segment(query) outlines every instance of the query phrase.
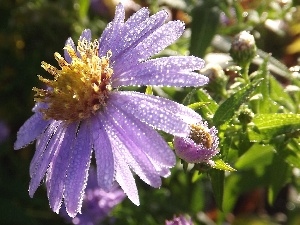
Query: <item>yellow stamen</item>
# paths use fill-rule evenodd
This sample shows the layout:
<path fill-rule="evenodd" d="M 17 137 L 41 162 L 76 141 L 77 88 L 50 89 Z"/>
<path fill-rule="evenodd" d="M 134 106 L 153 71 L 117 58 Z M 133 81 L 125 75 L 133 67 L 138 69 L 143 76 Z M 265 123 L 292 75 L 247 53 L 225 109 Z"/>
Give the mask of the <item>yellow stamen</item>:
<path fill-rule="evenodd" d="M 197 144 L 203 144 L 206 148 L 210 148 L 212 147 L 213 139 L 208 130 L 204 127 L 200 125 L 194 124 L 192 124 L 191 127 L 191 131 L 189 137 Z"/>
<path fill-rule="evenodd" d="M 108 94 L 111 90 L 111 78 L 113 71 L 109 64 L 111 54 L 110 50 L 105 57 L 98 57 L 99 45 L 97 40 L 90 42 L 84 39 L 78 42 L 77 53 L 70 44 L 64 47 L 71 59 L 70 64 L 57 52 L 54 54 L 55 58 L 59 65 L 59 69 L 47 63 L 43 62 L 40 64 L 47 72 L 54 76 L 53 80 L 46 79 L 41 76 L 38 76 L 40 80 L 46 84 L 49 88 L 46 90 L 35 88 L 32 89 L 36 92 L 34 101 L 47 103 L 48 107 L 49 108 L 41 110 L 45 119 L 63 120 L 69 122 L 79 121 L 88 118 L 106 105 Z"/>

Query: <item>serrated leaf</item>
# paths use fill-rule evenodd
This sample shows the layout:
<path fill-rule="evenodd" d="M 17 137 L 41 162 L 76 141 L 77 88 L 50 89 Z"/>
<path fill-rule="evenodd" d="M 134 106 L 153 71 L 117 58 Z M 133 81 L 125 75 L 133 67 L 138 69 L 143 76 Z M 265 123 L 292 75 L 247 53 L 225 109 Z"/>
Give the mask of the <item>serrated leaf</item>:
<path fill-rule="evenodd" d="M 245 153 L 236 161 L 235 166 L 238 169 L 248 169 L 255 168 L 259 166 L 265 166 L 271 164 L 272 162 L 275 151 L 274 152 L 274 147 L 270 145 L 261 145 L 257 143 L 255 143 L 252 147 L 248 149 L 246 153 Z"/>
<path fill-rule="evenodd" d="M 280 114 L 260 114 L 255 116 L 253 120 L 253 122 L 255 125 L 255 129 L 249 131 L 249 137 L 250 141 L 254 141 L 269 140 L 269 139 L 278 135 L 292 133 L 299 129 L 300 129 L 300 114 L 294 114 L 282 113 Z"/>
<path fill-rule="evenodd" d="M 235 93 L 225 101 L 221 104 L 215 113 L 213 120 L 215 126 L 219 126 L 231 120 L 234 115 L 238 110 L 242 104 L 246 102 L 249 97 L 252 93 L 258 86 L 262 80 L 261 79 L 247 85 L 243 88 Z"/>
<path fill-rule="evenodd" d="M 216 169 L 227 171 L 232 172 L 237 170 L 235 169 L 228 164 L 226 163 L 221 159 L 218 159 L 213 162 L 215 163 L 212 167 Z"/>

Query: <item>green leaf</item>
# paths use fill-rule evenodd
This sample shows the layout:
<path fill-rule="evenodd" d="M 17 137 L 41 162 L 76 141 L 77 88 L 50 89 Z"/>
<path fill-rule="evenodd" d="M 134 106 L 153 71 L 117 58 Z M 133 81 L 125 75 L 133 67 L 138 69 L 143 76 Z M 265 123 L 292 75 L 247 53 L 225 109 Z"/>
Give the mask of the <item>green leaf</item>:
<path fill-rule="evenodd" d="M 192 178 L 192 183 L 194 183 L 203 177 L 203 173 L 201 173 L 197 170 L 198 171 L 194 171 Z"/>
<path fill-rule="evenodd" d="M 213 38 L 216 33 L 219 23 L 219 17 L 220 13 L 216 4 L 215 1 L 209 0 L 211 1 L 203 1 L 203 3 L 193 9 L 192 13 L 191 36 L 190 47 L 190 51 L 191 55 L 195 55 L 201 57 L 203 57 L 207 48 L 208 48 Z"/>
<path fill-rule="evenodd" d="M 196 110 L 202 108 L 202 107 L 207 105 L 211 103 L 209 102 L 198 102 L 188 105 L 188 107 L 194 110 Z"/>
<path fill-rule="evenodd" d="M 300 129 L 300 114 L 294 114 L 283 113 L 279 114 L 260 114 L 255 116 L 253 120 L 253 122 L 255 125 L 255 129 L 249 131 L 249 137 L 250 141 L 255 141 L 268 140 L 278 135 L 292 133 L 299 129 Z"/>
<path fill-rule="evenodd" d="M 279 75 L 287 79 L 291 79 L 291 71 L 289 71 L 288 67 L 277 59 L 269 54 L 269 53 L 262 51 L 264 50 L 258 49 L 257 51 L 258 57 L 253 61 L 259 63 L 260 59 L 263 59 L 268 58 L 269 60 L 269 62 L 268 69 L 274 73 Z"/>
<path fill-rule="evenodd" d="M 271 92 L 270 85 L 270 74 L 268 68 L 268 63 L 269 57 L 267 57 L 260 66 L 257 72 L 258 76 L 263 79 L 260 85 L 256 90 L 255 94 L 261 94 L 262 98 L 256 100 L 251 103 L 256 107 L 252 107 L 257 114 L 262 113 L 270 113 L 274 112 L 275 113 L 277 112 L 279 107 L 277 103 L 273 101 L 270 97 L 270 90 Z"/>
<path fill-rule="evenodd" d="M 215 199 L 217 206 L 221 211 L 222 209 L 223 202 L 224 188 L 224 183 L 225 175 L 224 171 L 218 170 L 210 170 L 209 173 L 211 180 L 212 187 Z"/>
<path fill-rule="evenodd" d="M 205 90 L 199 89 L 196 94 L 196 102 L 202 102 L 209 103 L 202 107 L 198 109 L 198 110 L 202 116 L 203 116 L 206 118 L 212 118 L 212 117 L 216 111 L 218 107 L 218 105 Z"/>
<path fill-rule="evenodd" d="M 199 185 L 200 182 L 199 181 L 198 185 L 192 185 L 192 187 L 190 187 L 190 194 L 191 192 L 190 201 L 190 207 L 189 205 L 190 210 L 189 212 L 193 213 L 191 214 L 196 214 L 203 209 L 206 201 L 205 202 L 205 198 L 204 189 L 202 185 Z"/>
<path fill-rule="evenodd" d="M 231 120 L 234 115 L 239 108 L 243 103 L 245 103 L 248 98 L 256 88 L 257 88 L 261 81 L 261 79 L 260 79 L 255 82 L 253 82 L 245 86 L 245 87 L 238 91 L 225 101 L 221 104 L 215 113 L 213 120 L 215 126 L 219 126 Z"/>
<path fill-rule="evenodd" d="M 273 204 L 278 194 L 285 184 L 289 182 L 292 173 L 291 168 L 285 161 L 283 156 L 279 154 L 275 156 L 273 161 L 270 165 L 266 171 L 268 182 L 269 180 L 268 197 L 268 203 Z"/>
<path fill-rule="evenodd" d="M 284 89 L 281 83 L 275 78 L 271 76 L 269 81 L 270 83 L 270 96 L 278 105 L 283 106 L 286 110 L 286 112 L 295 112 L 296 110 L 295 104 L 294 103 L 291 97 Z"/>
<path fill-rule="evenodd" d="M 198 89 L 194 88 L 189 91 L 188 92 L 184 99 L 182 100 L 182 104 L 184 105 L 188 105 L 192 103 L 193 101 L 194 103 L 194 96 L 197 91 L 197 90 Z"/>
<path fill-rule="evenodd" d="M 218 159 L 213 162 L 215 163 L 212 167 L 216 169 L 227 171 L 231 172 L 236 171 L 235 169 L 228 164 L 226 163 L 221 159 Z"/>
<path fill-rule="evenodd" d="M 295 155 L 291 154 L 286 157 L 286 161 L 289 165 L 293 167 L 300 168 L 300 159 L 299 161 L 300 156 L 299 155 Z"/>
<path fill-rule="evenodd" d="M 257 143 L 255 143 L 251 148 L 250 147 L 246 153 L 245 153 L 236 161 L 235 166 L 238 169 L 249 169 L 268 165 L 272 163 L 272 161 L 275 151 L 274 152 L 274 147 L 270 145 L 261 145 Z"/>

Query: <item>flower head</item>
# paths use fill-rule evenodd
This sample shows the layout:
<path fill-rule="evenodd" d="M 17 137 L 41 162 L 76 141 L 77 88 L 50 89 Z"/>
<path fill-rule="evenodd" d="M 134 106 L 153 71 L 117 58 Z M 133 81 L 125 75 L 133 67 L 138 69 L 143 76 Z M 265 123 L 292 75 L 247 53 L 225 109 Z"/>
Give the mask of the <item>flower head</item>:
<path fill-rule="evenodd" d="M 79 225 L 84 225 L 88 224 L 90 225 L 97 224 L 107 216 L 115 206 L 119 204 L 125 197 L 125 193 L 117 185 L 113 185 L 112 189 L 108 192 L 105 191 L 98 186 L 97 175 L 95 169 L 91 167 L 89 171 L 89 176 L 83 199 L 82 214 L 77 214 L 75 218 L 70 218 L 66 212 L 64 206 L 63 209 L 60 213 L 66 220 L 74 224 Z"/>
<path fill-rule="evenodd" d="M 218 154 L 219 150 L 217 149 L 219 142 L 217 135 L 217 129 L 214 127 L 208 128 L 207 122 L 202 121 L 196 124 L 192 124 L 190 134 L 186 137 L 174 137 L 174 148 L 177 156 L 184 160 L 188 163 L 198 163 L 205 162 L 209 163 L 211 158 L 217 154 Z"/>
<path fill-rule="evenodd" d="M 230 54 L 234 61 L 238 63 L 239 65 L 243 66 L 248 63 L 250 63 L 255 56 L 256 54 L 256 50 L 257 50 L 254 37 L 249 33 L 246 31 L 242 31 L 234 37 L 231 47 L 230 52 Z"/>
<path fill-rule="evenodd" d="M 58 213 L 63 200 L 69 216 L 74 217 L 81 209 L 92 153 L 95 155 L 97 166 L 97 178 L 99 187 L 109 192 L 116 180 L 132 202 L 139 206 L 138 192 L 132 172 L 136 174 L 145 182 L 154 187 L 161 187 L 161 177 L 169 176 L 169 168 L 175 165 L 175 155 L 164 140 L 154 129 L 161 130 L 176 136 L 183 137 L 190 133 L 189 122 L 198 123 L 201 119 L 193 110 L 167 99 L 131 91 L 121 91 L 118 87 L 141 85 L 163 85 L 183 87 L 188 86 L 200 86 L 208 83 L 208 78 L 192 71 L 203 68 L 203 60 L 193 56 L 176 56 L 151 59 L 149 58 L 175 41 L 184 32 L 184 24 L 179 21 L 172 21 L 165 23 L 168 16 L 165 11 L 161 11 L 149 17 L 149 11 L 145 8 L 141 9 L 124 22 L 125 14 L 123 5 L 119 4 L 116 8 L 115 18 L 106 28 L 98 40 L 92 41 L 90 30 L 84 30 L 76 46 L 72 39 L 68 39 L 64 48 L 64 57 L 57 53 L 54 54 L 60 68 L 42 62 L 42 67 L 53 76 L 53 80 L 39 78 L 49 87 L 45 90 L 34 88 L 36 95 L 36 104 L 33 110 L 34 115 L 25 122 L 18 132 L 15 149 L 19 149 L 31 143 L 36 139 L 36 151 L 30 166 L 30 178 L 29 193 L 32 197 L 45 175 L 47 191 L 51 209 Z"/>

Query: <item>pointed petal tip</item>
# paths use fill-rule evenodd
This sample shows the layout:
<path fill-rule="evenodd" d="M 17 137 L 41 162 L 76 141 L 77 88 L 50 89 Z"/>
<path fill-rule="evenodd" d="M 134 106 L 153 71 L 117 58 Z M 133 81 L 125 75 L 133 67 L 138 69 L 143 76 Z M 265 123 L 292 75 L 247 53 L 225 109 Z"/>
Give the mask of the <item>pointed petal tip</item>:
<path fill-rule="evenodd" d="M 19 142 L 18 140 L 18 138 L 14 144 L 14 150 L 19 150 L 27 146 L 27 145 L 22 146 Z M 29 144 L 30 144 L 30 143 L 29 142 Z"/>
<path fill-rule="evenodd" d="M 62 199 L 58 204 L 54 204 L 52 207 L 50 202 L 50 207 L 53 211 L 54 212 L 57 214 L 59 214 L 62 204 Z"/>
<path fill-rule="evenodd" d="M 92 39 L 91 34 L 91 30 L 89 29 L 84 29 L 82 32 L 80 37 L 79 40 L 85 39 L 89 41 L 91 41 L 91 37 Z"/>
<path fill-rule="evenodd" d="M 68 211 L 70 210 L 66 209 L 67 213 L 69 216 L 69 217 L 74 218 L 78 213 L 81 214 L 81 211 L 77 209 L 78 210 L 72 211 Z"/>
<path fill-rule="evenodd" d="M 65 46 L 69 45 L 74 46 L 75 45 L 73 39 L 70 37 L 66 40 L 65 45 Z"/>
<path fill-rule="evenodd" d="M 29 186 L 29 191 L 28 189 L 30 198 L 33 198 L 35 192 L 37 188 L 33 189 L 31 188 L 33 187 Z"/>
<path fill-rule="evenodd" d="M 128 196 L 128 197 L 136 206 L 140 206 L 140 203 L 139 198 L 135 199 L 131 198 Z"/>

